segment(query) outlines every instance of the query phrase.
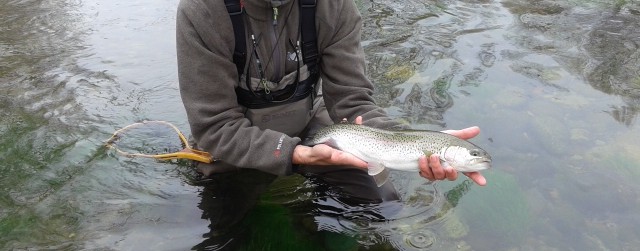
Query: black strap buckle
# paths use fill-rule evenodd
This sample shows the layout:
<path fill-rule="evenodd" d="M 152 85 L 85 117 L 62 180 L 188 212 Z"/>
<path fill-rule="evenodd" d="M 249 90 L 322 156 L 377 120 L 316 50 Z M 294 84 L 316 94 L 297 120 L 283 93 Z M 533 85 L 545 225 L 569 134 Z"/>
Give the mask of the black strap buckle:
<path fill-rule="evenodd" d="M 227 1 L 226 6 L 227 10 L 230 16 L 233 16 L 242 14 L 244 10 L 239 2 L 229 3 Z"/>
<path fill-rule="evenodd" d="M 300 5 L 300 6 L 305 8 L 312 7 L 316 7 L 316 0 L 301 0 Z"/>

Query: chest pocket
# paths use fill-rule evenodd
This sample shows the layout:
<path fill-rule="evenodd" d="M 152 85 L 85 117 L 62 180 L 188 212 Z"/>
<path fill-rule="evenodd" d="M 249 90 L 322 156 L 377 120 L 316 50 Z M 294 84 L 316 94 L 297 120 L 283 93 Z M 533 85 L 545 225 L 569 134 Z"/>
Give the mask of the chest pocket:
<path fill-rule="evenodd" d="M 245 117 L 249 119 L 253 125 L 263 129 L 269 129 L 282 132 L 293 137 L 299 135 L 311 119 L 313 114 L 313 107 L 315 95 L 319 86 L 317 74 L 311 74 L 305 65 L 295 72 L 290 73 L 277 83 L 269 81 L 262 81 L 257 78 L 250 78 L 250 90 L 245 86 L 241 85 L 235 89 L 238 97 L 238 103 L 245 107 Z M 242 75 L 240 83 L 246 83 L 246 76 Z"/>

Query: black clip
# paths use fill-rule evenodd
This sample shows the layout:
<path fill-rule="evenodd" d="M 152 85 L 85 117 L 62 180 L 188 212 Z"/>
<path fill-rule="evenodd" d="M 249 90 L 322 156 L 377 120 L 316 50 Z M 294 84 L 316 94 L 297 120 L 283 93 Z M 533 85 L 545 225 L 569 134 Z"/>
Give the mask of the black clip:
<path fill-rule="evenodd" d="M 316 0 L 300 0 L 300 6 L 304 8 L 312 7 L 316 7 Z"/>
<path fill-rule="evenodd" d="M 242 14 L 244 10 L 242 6 L 239 2 L 234 2 L 236 3 L 226 3 L 226 7 L 228 12 L 230 16 L 233 16 Z"/>

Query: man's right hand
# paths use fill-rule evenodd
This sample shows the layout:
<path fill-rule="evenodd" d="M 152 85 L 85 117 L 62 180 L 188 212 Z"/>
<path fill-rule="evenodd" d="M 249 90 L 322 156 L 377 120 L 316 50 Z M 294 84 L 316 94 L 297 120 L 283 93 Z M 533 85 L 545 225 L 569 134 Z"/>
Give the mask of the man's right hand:
<path fill-rule="evenodd" d="M 292 164 L 305 165 L 344 165 L 358 167 L 365 169 L 367 168 L 367 163 L 351 154 L 338 150 L 324 144 L 319 144 L 312 147 L 300 145 L 297 145 L 293 151 Z"/>
<path fill-rule="evenodd" d="M 293 153 L 292 164 L 307 165 L 344 165 L 357 167 L 367 169 L 369 164 L 351 154 L 333 148 L 324 144 L 319 144 L 312 147 L 297 145 L 295 148 Z M 359 116 L 355 119 L 354 123 L 359 125 L 362 124 L 363 118 Z M 346 121 L 345 117 L 344 121 Z"/>

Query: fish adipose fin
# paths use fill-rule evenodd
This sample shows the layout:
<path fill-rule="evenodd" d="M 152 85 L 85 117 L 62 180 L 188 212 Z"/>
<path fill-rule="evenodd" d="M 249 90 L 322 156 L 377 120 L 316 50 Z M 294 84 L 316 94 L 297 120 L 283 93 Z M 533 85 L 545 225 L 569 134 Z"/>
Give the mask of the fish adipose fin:
<path fill-rule="evenodd" d="M 386 182 L 389 176 L 389 170 L 383 165 L 379 163 L 369 163 L 368 170 L 368 174 L 373 178 L 376 183 L 377 186 L 380 187 Z"/>

